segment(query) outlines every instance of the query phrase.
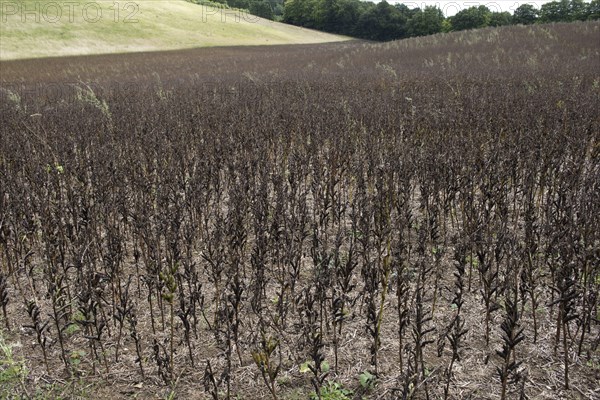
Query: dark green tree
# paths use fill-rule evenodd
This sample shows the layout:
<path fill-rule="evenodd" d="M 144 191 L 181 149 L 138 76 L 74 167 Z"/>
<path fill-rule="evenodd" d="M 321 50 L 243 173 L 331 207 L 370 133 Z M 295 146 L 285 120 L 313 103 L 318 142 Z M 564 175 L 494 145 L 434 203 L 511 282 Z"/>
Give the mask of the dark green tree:
<path fill-rule="evenodd" d="M 272 8 L 274 16 L 275 19 L 277 20 L 282 17 L 284 12 L 284 8 L 282 3 L 271 3 Z"/>
<path fill-rule="evenodd" d="M 337 0 L 336 18 L 337 22 L 337 29 L 336 33 L 351 35 L 353 34 L 355 27 L 363 11 L 365 3 L 359 0 Z"/>
<path fill-rule="evenodd" d="M 444 19 L 442 11 L 438 8 L 434 6 L 427 6 L 424 10 L 416 9 L 412 16 L 408 22 L 408 32 L 410 36 L 423 36 L 442 32 L 442 26 Z"/>
<path fill-rule="evenodd" d="M 490 17 L 488 25 L 493 27 L 504 26 L 512 24 L 512 15 L 508 12 L 491 12 Z"/>
<path fill-rule="evenodd" d="M 316 18 L 316 22 L 315 26 L 317 29 L 329 32 L 338 32 L 337 13 L 337 0 L 320 0 L 317 4 L 316 12 L 315 16 Z"/>
<path fill-rule="evenodd" d="M 522 4 L 514 11 L 513 18 L 513 24 L 521 24 L 526 25 L 535 23 L 538 18 L 539 11 L 532 5 L 530 4 Z"/>
<path fill-rule="evenodd" d="M 243 9 L 249 9 L 250 4 L 249 0 L 226 0 L 228 1 L 223 0 L 222 3 L 227 4 L 229 7 Z"/>
<path fill-rule="evenodd" d="M 398 11 L 408 19 L 412 18 L 412 16 L 416 13 L 422 11 L 418 8 L 410 9 L 409 7 L 402 3 L 397 3 L 393 5 L 398 9 Z"/>
<path fill-rule="evenodd" d="M 539 16 L 540 22 L 555 22 L 568 21 L 572 20 L 570 12 L 571 8 L 570 1 L 568 0 L 562 0 L 560 1 L 555 1 L 543 4 L 540 10 Z"/>
<path fill-rule="evenodd" d="M 316 24 L 315 16 L 318 3 L 317 0 L 287 0 L 284 7 L 283 22 L 289 23 L 294 25 L 307 27 L 310 28 L 314 28 Z"/>
<path fill-rule="evenodd" d="M 588 4 L 587 19 L 590 20 L 596 20 L 600 19 L 600 0 L 593 0 Z"/>
<path fill-rule="evenodd" d="M 571 21 L 579 20 L 584 21 L 588 19 L 588 13 L 589 11 L 588 4 L 582 0 L 571 0 L 569 9 L 570 19 Z"/>
<path fill-rule="evenodd" d="M 363 12 L 359 19 L 355 29 L 356 36 L 372 40 L 383 41 L 392 40 L 406 37 L 407 33 L 407 20 L 397 8 L 391 5 L 384 0 L 376 5 Z"/>
<path fill-rule="evenodd" d="M 260 17 L 267 19 L 273 20 L 274 16 L 272 8 L 270 3 L 264 0 L 258 1 L 252 1 L 249 6 L 249 12 L 254 15 Z"/>
<path fill-rule="evenodd" d="M 459 11 L 456 15 L 451 18 L 452 29 L 456 31 L 471 29 L 482 28 L 489 25 L 491 13 L 489 9 L 485 6 L 474 7 L 476 6 Z"/>

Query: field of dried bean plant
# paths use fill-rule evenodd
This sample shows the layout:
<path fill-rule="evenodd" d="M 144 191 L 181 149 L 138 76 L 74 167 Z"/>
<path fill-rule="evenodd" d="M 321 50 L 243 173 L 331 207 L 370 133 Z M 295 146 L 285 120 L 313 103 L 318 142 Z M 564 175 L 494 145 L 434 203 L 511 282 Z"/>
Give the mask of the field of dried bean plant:
<path fill-rule="evenodd" d="M 211 49 L 5 62 L 0 64 L 0 208 L 1 398 L 361 399 L 598 399 L 600 371 L 600 22 L 589 22 L 462 32 L 381 44 L 360 43 Z"/>

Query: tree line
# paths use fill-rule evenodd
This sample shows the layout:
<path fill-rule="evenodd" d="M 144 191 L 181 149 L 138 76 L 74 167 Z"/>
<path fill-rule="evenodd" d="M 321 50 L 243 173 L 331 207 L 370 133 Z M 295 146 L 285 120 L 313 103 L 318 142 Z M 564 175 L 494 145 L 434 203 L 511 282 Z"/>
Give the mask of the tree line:
<path fill-rule="evenodd" d="M 234 9 L 243 10 L 255 16 L 271 20 L 281 21 L 283 19 L 284 7 L 284 0 L 185 0 L 195 4 L 228 9 Z"/>
<path fill-rule="evenodd" d="M 187 0 L 194 3 L 244 10 L 255 16 L 303 27 L 370 40 L 385 41 L 417 36 L 423 36 L 437 33 L 508 25 L 595 20 L 600 19 L 600 0 L 585 1 L 581 0 L 563 0 L 546 3 L 539 10 L 532 4 L 523 4 L 514 10 L 514 13 L 493 11 L 484 5 L 467 8 L 460 11 L 454 16 L 446 18 L 441 9 L 436 6 L 427 6 L 423 9 L 419 8 L 410 8 L 403 3 L 391 4 L 384 0 L 380 3 L 358 0 Z"/>
<path fill-rule="evenodd" d="M 441 9 L 435 6 L 427 6 L 423 9 L 419 8 L 412 9 L 401 3 L 392 5 L 384 1 L 376 4 L 372 2 L 357 0 L 287 0 L 284 5 L 283 22 L 304 27 L 371 40 L 384 41 L 438 33 L 504 25 L 593 20 L 600 18 L 600 0 L 594 0 L 588 3 L 581 0 L 563 0 L 546 3 L 539 9 L 530 4 L 522 4 L 513 13 L 492 11 L 484 5 L 463 9 L 453 16 L 446 18 Z"/>

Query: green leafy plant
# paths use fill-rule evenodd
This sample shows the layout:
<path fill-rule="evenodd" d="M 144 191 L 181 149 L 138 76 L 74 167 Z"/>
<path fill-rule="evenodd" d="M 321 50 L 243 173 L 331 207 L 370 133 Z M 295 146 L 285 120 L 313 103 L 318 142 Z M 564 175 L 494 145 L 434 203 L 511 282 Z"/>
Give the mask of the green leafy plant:
<path fill-rule="evenodd" d="M 368 391 L 372 390 L 375 386 L 376 381 L 376 377 L 368 371 L 364 371 L 363 373 L 359 375 L 359 382 L 361 386 L 364 390 Z"/>
<path fill-rule="evenodd" d="M 80 372 L 80 366 L 82 361 L 85 357 L 86 356 L 86 352 L 82 350 L 74 350 L 70 353 L 69 360 L 73 373 L 73 375 L 78 375 Z"/>
<path fill-rule="evenodd" d="M 346 389 L 340 384 L 336 382 L 331 381 L 327 381 L 320 389 L 320 393 L 318 394 L 314 392 L 310 395 L 310 400 L 352 400 L 353 391 Z"/>
<path fill-rule="evenodd" d="M 23 394 L 27 397 L 29 397 L 26 390 L 25 381 L 27 379 L 29 372 L 23 360 L 16 359 L 13 353 L 13 349 L 16 345 L 7 342 L 2 331 L 0 331 L 0 398 L 5 399 L 19 397 L 18 394 Z"/>

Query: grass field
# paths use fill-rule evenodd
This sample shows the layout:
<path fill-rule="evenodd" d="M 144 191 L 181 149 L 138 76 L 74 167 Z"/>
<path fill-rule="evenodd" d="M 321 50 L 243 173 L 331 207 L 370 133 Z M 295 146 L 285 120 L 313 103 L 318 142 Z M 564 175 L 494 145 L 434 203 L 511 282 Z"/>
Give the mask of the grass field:
<path fill-rule="evenodd" d="M 218 9 L 197 5 L 181 0 L 142 0 L 134 2 L 92 1 L 55 2 L 50 0 L 2 1 L 0 8 L 0 60 L 56 56 L 165 50 L 186 48 L 216 46 L 314 43 L 346 40 L 347 38 L 265 20 L 240 11 Z"/>

